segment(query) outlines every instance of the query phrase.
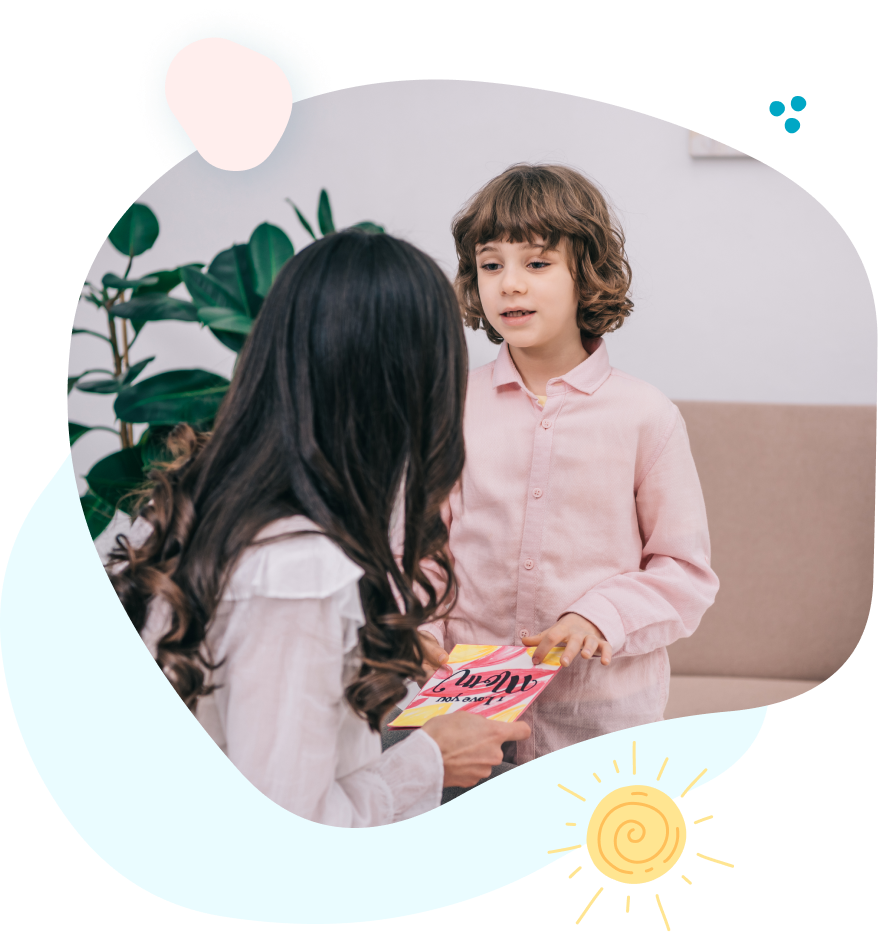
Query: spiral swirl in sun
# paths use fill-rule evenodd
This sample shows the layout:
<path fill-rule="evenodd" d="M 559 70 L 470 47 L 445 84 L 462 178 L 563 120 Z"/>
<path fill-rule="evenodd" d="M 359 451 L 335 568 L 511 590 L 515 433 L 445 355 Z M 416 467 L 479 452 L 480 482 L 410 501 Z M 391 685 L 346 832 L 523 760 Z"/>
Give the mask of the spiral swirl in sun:
<path fill-rule="evenodd" d="M 647 786 L 629 785 L 610 792 L 598 804 L 590 820 L 587 832 L 587 847 L 593 863 L 606 876 L 626 884 L 638 884 L 656 879 L 671 869 L 682 854 L 686 838 L 685 821 L 677 805 L 669 796 L 655 788 Z"/>

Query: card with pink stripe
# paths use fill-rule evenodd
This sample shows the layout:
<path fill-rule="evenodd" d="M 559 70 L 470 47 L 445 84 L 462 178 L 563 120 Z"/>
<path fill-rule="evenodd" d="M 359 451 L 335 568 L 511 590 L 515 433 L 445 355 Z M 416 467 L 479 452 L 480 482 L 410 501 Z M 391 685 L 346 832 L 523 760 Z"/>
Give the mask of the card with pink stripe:
<path fill-rule="evenodd" d="M 494 720 L 514 722 L 544 689 L 560 669 L 561 648 L 554 648 L 538 666 L 531 661 L 536 647 L 476 645 L 456 645 L 446 662 L 431 678 L 397 718 L 388 726 L 392 729 L 408 729 L 420 727 L 435 716 L 463 710 Z"/>

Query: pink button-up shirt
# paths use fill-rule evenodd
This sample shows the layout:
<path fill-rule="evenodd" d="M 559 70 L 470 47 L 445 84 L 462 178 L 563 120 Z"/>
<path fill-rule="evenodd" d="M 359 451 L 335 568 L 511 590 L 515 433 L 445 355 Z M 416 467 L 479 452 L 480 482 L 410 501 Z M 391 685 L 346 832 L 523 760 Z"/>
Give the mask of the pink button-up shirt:
<path fill-rule="evenodd" d="M 666 645 L 692 634 L 715 596 L 719 582 L 710 567 L 709 535 L 701 489 L 680 410 L 658 390 L 611 367 L 603 339 L 591 344 L 592 354 L 571 372 L 548 382 L 544 407 L 525 386 L 504 344 L 496 361 L 470 373 L 464 421 L 467 457 L 461 484 L 450 499 L 450 546 L 460 587 L 458 603 L 447 620 L 423 626 L 450 650 L 456 643 L 515 644 L 550 627 L 568 611 L 593 621 L 613 647 L 611 665 L 579 657 L 556 677 L 523 718 L 532 725 L 532 737 L 518 745 L 515 759 L 520 763 L 587 738 L 662 719 L 668 695 L 669 669 Z"/>

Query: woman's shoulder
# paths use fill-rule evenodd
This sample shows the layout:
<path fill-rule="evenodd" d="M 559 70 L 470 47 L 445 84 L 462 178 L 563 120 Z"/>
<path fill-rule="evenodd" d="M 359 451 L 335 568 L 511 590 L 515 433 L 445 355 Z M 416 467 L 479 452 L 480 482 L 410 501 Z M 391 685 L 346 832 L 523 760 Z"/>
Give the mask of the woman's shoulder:
<path fill-rule="evenodd" d="M 223 600 L 237 601 L 255 597 L 286 599 L 321 599 L 326 598 L 357 582 L 364 572 L 313 522 L 301 515 L 277 520 L 262 529 L 241 556 L 233 570 L 222 596 Z"/>

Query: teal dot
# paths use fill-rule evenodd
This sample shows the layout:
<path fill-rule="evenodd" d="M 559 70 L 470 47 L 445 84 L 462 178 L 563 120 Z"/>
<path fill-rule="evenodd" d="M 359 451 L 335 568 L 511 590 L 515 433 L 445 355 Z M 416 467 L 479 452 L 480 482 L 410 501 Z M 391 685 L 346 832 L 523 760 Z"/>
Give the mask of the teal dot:
<path fill-rule="evenodd" d="M 787 132 L 789 133 L 793 133 L 797 132 L 800 128 L 801 124 L 796 118 L 790 118 L 786 120 L 784 125 Z"/>
<path fill-rule="evenodd" d="M 773 116 L 780 116 L 784 112 L 785 108 L 784 104 L 781 102 L 776 100 L 771 103 L 769 108 L 770 112 Z"/>
<path fill-rule="evenodd" d="M 806 100 L 800 96 L 796 96 L 792 98 L 790 105 L 793 110 L 797 112 L 803 110 L 806 106 Z"/>

